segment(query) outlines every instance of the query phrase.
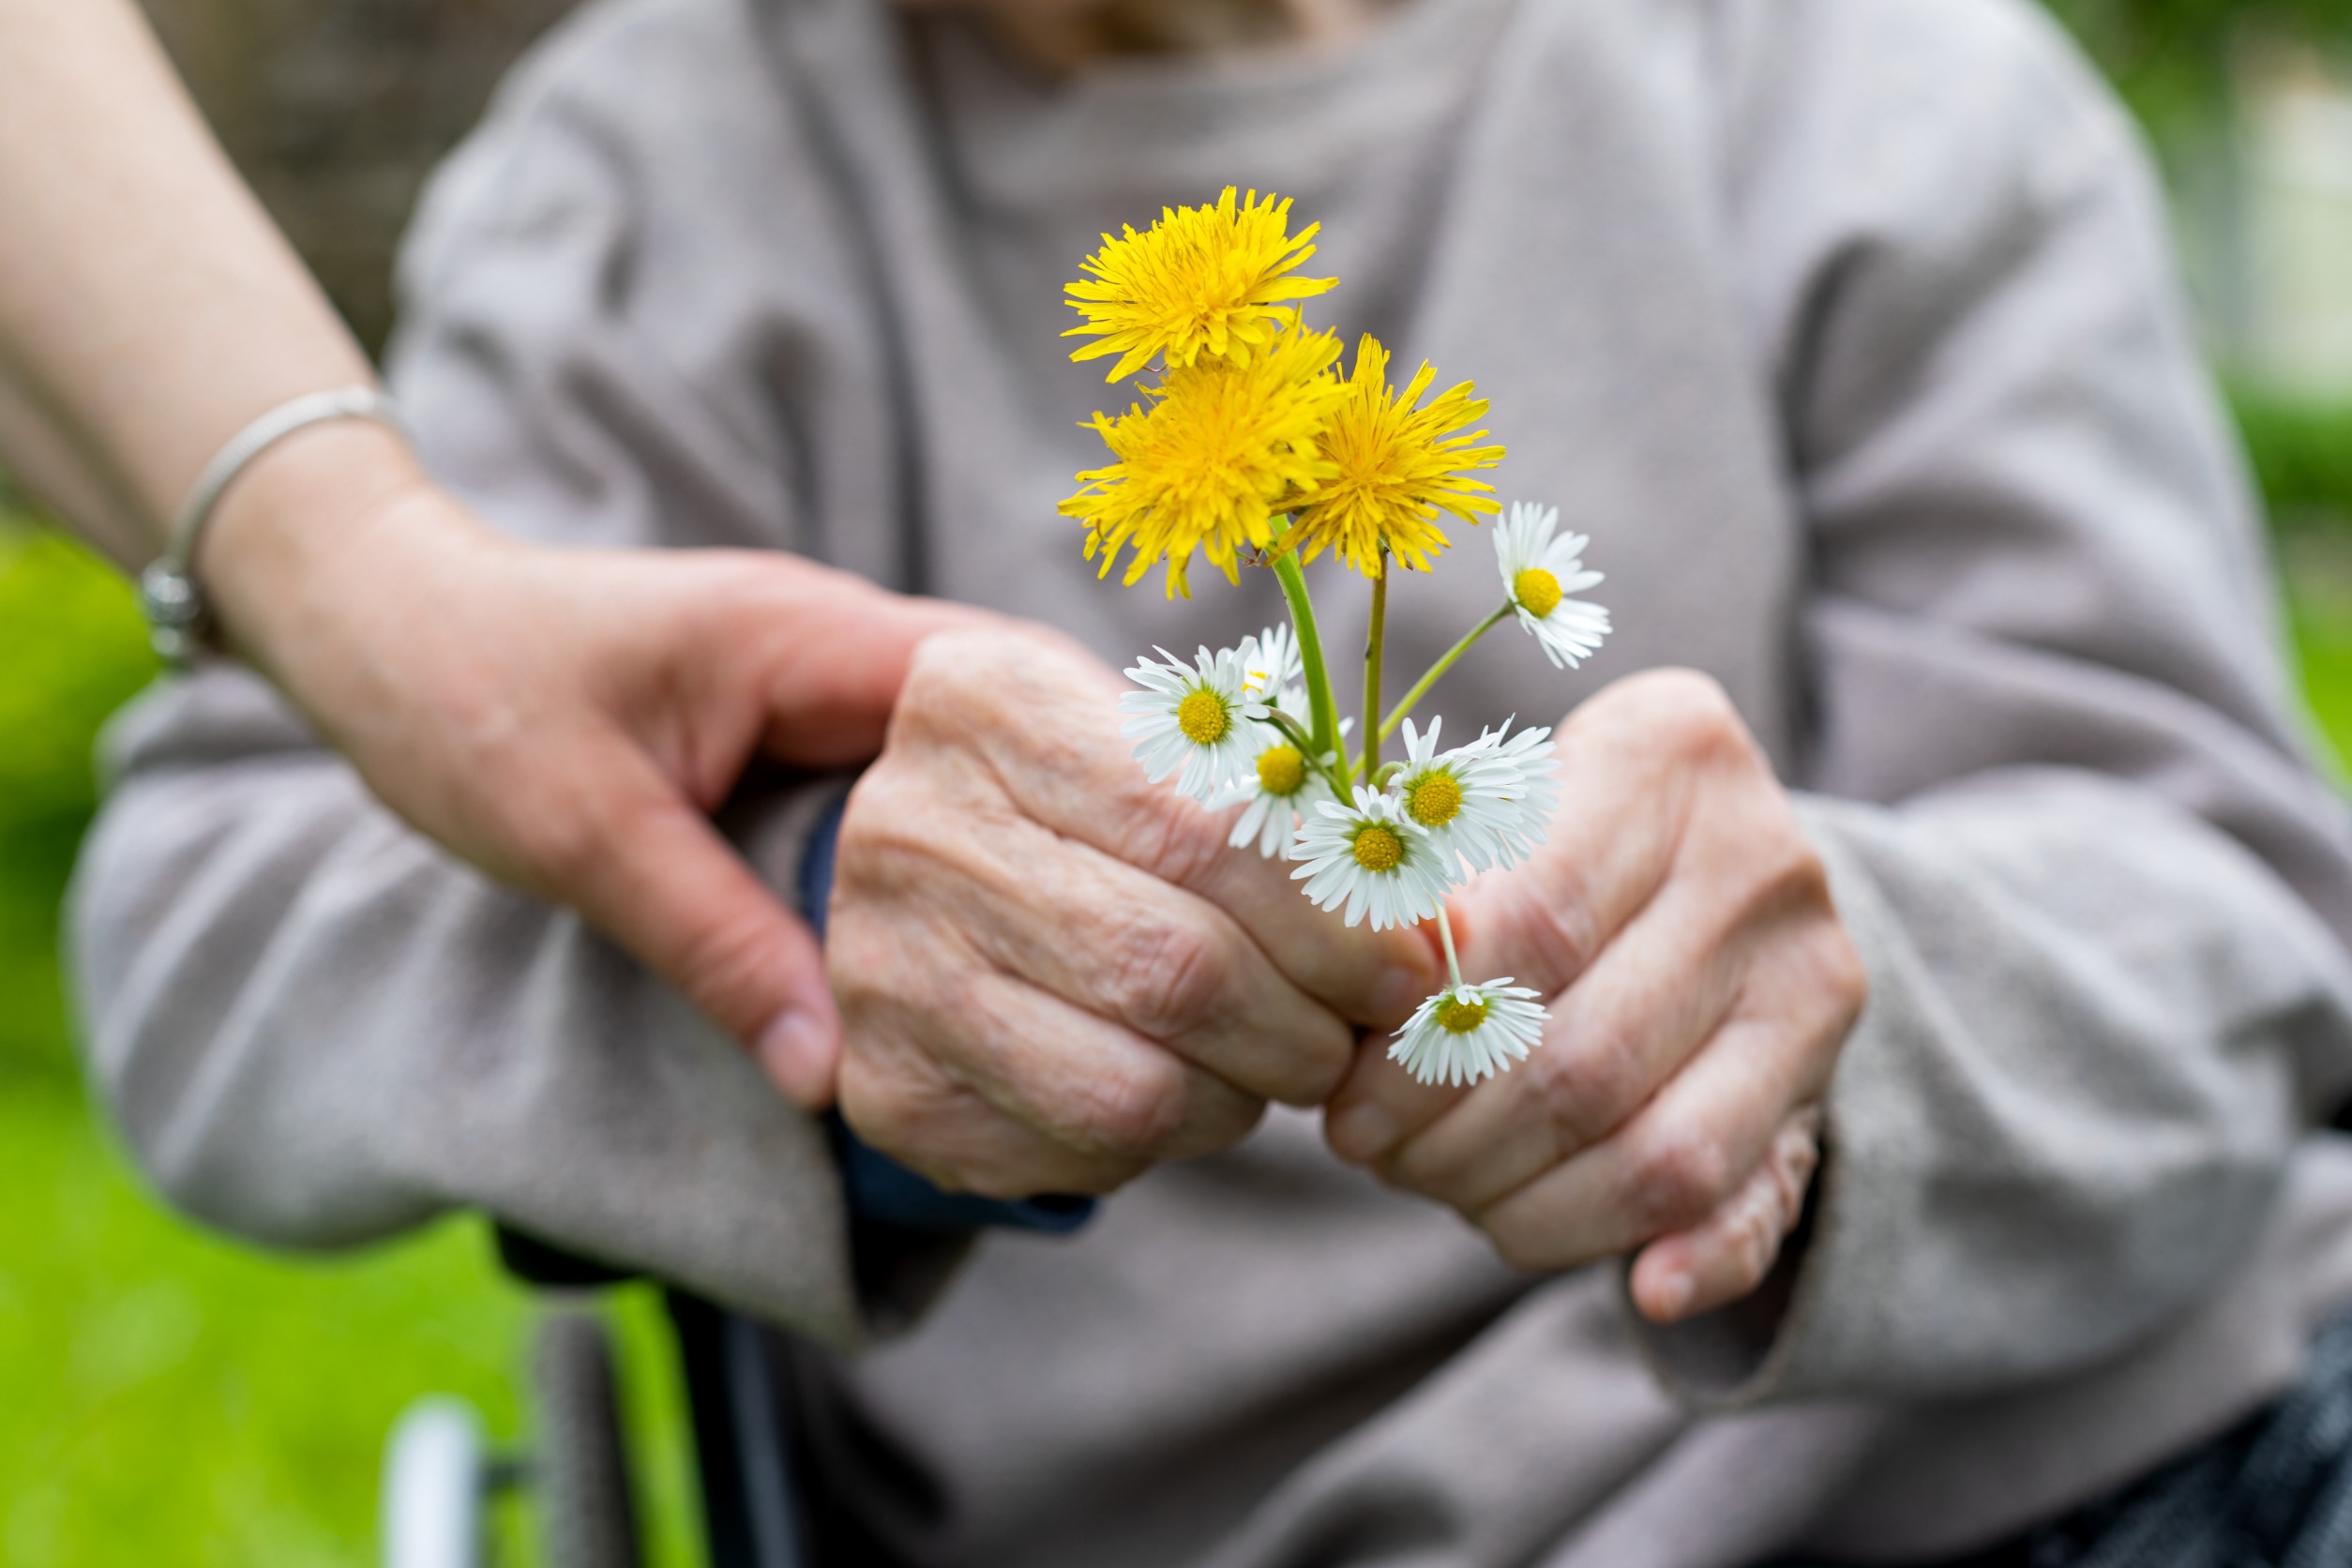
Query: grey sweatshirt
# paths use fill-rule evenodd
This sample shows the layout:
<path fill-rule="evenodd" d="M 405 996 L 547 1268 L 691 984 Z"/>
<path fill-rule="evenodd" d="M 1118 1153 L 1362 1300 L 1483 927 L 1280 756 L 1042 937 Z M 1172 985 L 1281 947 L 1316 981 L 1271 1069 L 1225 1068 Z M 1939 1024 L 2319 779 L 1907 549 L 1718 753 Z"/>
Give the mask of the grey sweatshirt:
<path fill-rule="evenodd" d="M 1611 1270 L 1515 1274 L 1455 1217 L 1334 1162 L 1309 1116 L 1279 1112 L 1236 1152 L 1147 1173 L 1074 1241 L 988 1235 L 912 1328 L 876 1344 L 848 1275 L 839 1196 L 819 1136 L 716 1032 L 569 916 L 488 883 L 403 830 L 249 676 L 214 668 L 145 699 L 113 735 L 116 785 L 79 874 L 73 920 L 94 1072 L 158 1184 L 194 1214 L 276 1244 L 347 1245 L 469 1205 L 746 1306 L 836 1349 L 815 1358 L 843 1425 L 901 1445 L 935 1489 L 882 1510 L 908 1556 L 937 1564 L 1734 1564 L 1784 1546 L 1885 1560 L 1965 1547 L 2081 1498 L 2216 1429 L 2292 1379 L 2311 1325 L 2352 1297 L 2352 1153 L 2317 1125 L 2352 1084 L 2352 834 L 2298 736 L 2250 506 L 2183 323 L 2155 192 L 2119 114 L 2044 21 L 2017 0 L 1422 0 L 1347 51 L 1107 66 L 1060 86 L 1031 81 L 955 23 L 901 26 L 869 0 L 608 0 L 556 34 L 437 181 L 410 242 L 394 375 L 433 468 L 503 527 L 550 541 L 775 547 L 1066 627 L 1108 658 L 1233 638 L 1275 614 L 1268 584 L 1199 583 L 1191 605 L 1097 582 L 1053 504 L 1096 459 L 1077 421 L 1113 395 L 1063 354 L 1060 288 L 1100 231 L 1238 182 L 1296 197 L 1343 286 L 1312 312 L 1491 395 L 1505 496 L 1552 502 L 1592 543 L 1620 633 L 1586 671 L 1564 678 L 1505 630 L 1440 689 L 1452 722 L 1548 718 L 1608 678 L 1667 661 L 1715 674 L 1796 790 L 1873 984 L 1834 1079 L 1813 1230 L 1756 1298 L 1670 1333 L 1635 1323 Z M 1437 571 L 1396 588 L 1394 667 L 1418 668 L 1497 596 L 1486 538 L 1465 528 Z M 1363 607 L 1326 577 L 1332 644 L 1353 642 Z M 789 826 L 751 845 L 780 881 L 794 852 Z"/>

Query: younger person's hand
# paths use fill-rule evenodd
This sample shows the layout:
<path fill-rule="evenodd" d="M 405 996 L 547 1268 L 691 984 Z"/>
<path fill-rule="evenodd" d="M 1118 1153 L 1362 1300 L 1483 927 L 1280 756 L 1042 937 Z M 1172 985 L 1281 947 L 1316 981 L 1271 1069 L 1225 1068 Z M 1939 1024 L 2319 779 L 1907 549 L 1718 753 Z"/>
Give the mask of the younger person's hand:
<path fill-rule="evenodd" d="M 719 836 L 708 819 L 755 752 L 818 768 L 852 765 L 876 753 L 913 646 L 932 631 L 981 618 L 961 607 L 892 595 L 858 579 L 784 553 L 726 550 L 566 550 L 527 545 L 492 533 L 417 471 L 387 432 L 349 421 L 308 430 L 264 456 L 231 493 L 206 537 L 199 565 L 234 646 L 284 689 L 390 808 L 490 875 L 575 908 L 752 1048 L 783 1091 L 810 1108 L 831 1099 L 840 1027 L 814 936 Z"/>
<path fill-rule="evenodd" d="M 1404 933 L 1349 929 L 1306 902 L 1282 864 L 1226 846 L 1228 820 L 1148 779 L 1119 730 L 1117 676 L 1052 634 L 987 630 L 938 636 L 916 653 L 882 756 L 853 791 L 841 828 L 825 955 L 846 1024 L 841 1108 L 861 1137 L 946 1187 L 1005 1197 L 1108 1190 L 1156 1159 L 1212 1152 L 1244 1137 L 1270 1098 L 1304 1106 L 1323 1102 L 1350 1066 L 1356 1022 L 1396 1024 L 1435 982 L 1428 945 Z"/>
<path fill-rule="evenodd" d="M 1421 1086 L 1384 1056 L 1386 1036 L 1370 1037 L 1327 1114 L 1327 1138 L 1343 1157 L 1372 1165 L 1388 1182 L 1455 1206 L 1516 1266 L 1550 1271 L 1639 1248 L 1631 1289 L 1645 1316 L 1668 1322 L 1737 1299 L 1759 1284 L 1798 1216 L 1817 1158 L 1817 1105 L 1866 992 L 1862 964 L 1832 906 L 1821 863 L 1801 832 L 1787 796 L 1720 688 L 1700 675 L 1666 671 L 1619 681 L 1571 714 L 1556 738 L 1563 792 L 1547 841 L 1529 864 L 1474 880 L 1452 903 L 1467 980 L 1509 976 L 1544 993 L 1552 1015 L 1542 1045 L 1511 1070 L 1468 1090 Z"/>

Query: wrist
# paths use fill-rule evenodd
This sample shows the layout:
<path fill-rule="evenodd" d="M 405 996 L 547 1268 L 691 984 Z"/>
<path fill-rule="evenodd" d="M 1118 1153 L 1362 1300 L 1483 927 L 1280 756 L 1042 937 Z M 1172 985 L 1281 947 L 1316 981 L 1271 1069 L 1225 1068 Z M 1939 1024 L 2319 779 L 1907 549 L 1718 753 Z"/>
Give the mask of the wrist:
<path fill-rule="evenodd" d="M 220 498 L 191 564 L 224 644 L 309 708 L 312 689 L 336 684 L 337 650 L 348 644 L 359 624 L 400 601 L 402 586 L 460 549 L 492 548 L 495 539 L 438 491 L 395 430 L 374 420 L 344 419 L 310 426 L 291 434 L 259 455 Z"/>

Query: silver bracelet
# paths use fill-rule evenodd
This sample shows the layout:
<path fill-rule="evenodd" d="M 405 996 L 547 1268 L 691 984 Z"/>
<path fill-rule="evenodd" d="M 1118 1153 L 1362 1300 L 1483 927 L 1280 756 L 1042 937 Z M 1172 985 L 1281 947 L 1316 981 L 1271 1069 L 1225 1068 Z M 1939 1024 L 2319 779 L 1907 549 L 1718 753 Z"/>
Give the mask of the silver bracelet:
<path fill-rule="evenodd" d="M 305 427 L 331 420 L 366 417 L 402 429 L 395 405 L 383 392 L 369 386 L 353 386 L 298 396 L 261 415 L 232 437 L 203 469 L 173 526 L 164 554 L 146 566 L 140 579 L 140 598 L 155 652 L 170 665 L 184 665 L 204 642 L 207 609 L 192 573 L 192 562 L 204 528 L 220 497 L 244 469 L 275 443 Z"/>

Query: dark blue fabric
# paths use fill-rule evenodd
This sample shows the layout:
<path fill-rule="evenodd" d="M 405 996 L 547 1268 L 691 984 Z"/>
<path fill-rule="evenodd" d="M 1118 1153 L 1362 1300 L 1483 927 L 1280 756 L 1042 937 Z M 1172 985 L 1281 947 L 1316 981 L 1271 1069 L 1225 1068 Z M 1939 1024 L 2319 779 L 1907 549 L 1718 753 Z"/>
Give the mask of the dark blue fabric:
<path fill-rule="evenodd" d="M 829 1127 L 851 1215 L 855 1222 L 920 1232 L 951 1234 L 988 1228 L 1006 1228 L 1063 1235 L 1081 1229 L 1092 1217 L 1096 1204 L 1092 1198 L 1048 1194 L 1019 1201 L 945 1193 L 922 1176 L 863 1142 L 836 1112 L 829 1119 Z M 822 942 L 825 934 L 829 897 L 834 879 L 838 834 L 846 804 L 845 795 L 830 805 L 814 826 L 801 860 L 797 889 L 801 910 Z"/>
<path fill-rule="evenodd" d="M 2123 1487 L 1984 1551 L 1947 1562 L 1942 1568 L 2333 1568 L 2352 1563 L 2352 1314 L 2336 1319 L 2314 1342 L 2308 1369 L 2297 1387 L 2230 1429 Z M 1815 1560 L 1786 1559 L 1773 1568 L 1822 1568 Z"/>

